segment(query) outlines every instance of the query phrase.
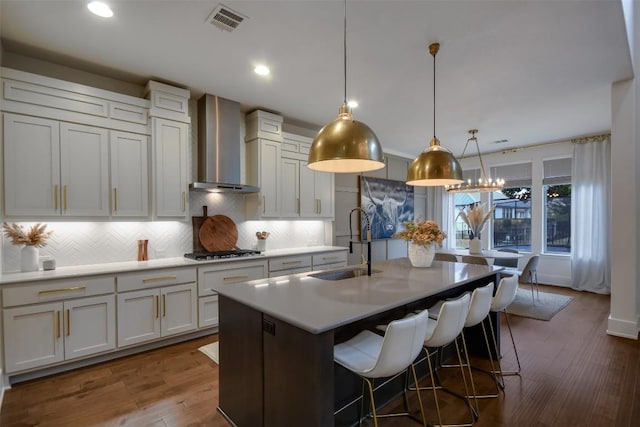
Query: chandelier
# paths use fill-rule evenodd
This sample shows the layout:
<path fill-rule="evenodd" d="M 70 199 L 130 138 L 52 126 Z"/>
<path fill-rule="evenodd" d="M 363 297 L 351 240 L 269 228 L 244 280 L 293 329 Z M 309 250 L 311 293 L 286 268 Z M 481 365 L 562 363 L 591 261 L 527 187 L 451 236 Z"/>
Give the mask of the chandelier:
<path fill-rule="evenodd" d="M 472 129 L 468 131 L 472 136 L 466 142 L 464 149 L 460 158 L 464 157 L 466 151 L 470 141 L 475 143 L 480 164 L 481 176 L 477 182 L 472 182 L 470 178 L 465 182 L 453 185 L 445 186 L 445 190 L 450 193 L 466 193 L 489 192 L 500 191 L 504 186 L 504 179 L 491 177 L 486 174 L 482 158 L 480 152 L 478 142 L 476 137 L 477 129 Z"/>

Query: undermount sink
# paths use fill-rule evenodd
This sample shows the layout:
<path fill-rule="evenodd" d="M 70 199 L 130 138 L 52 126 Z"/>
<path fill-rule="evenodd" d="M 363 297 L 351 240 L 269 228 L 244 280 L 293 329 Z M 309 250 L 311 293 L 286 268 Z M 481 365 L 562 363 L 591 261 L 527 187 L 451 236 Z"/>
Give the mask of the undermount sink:
<path fill-rule="evenodd" d="M 309 275 L 311 277 L 317 278 L 323 280 L 337 281 L 356 277 L 367 276 L 367 268 L 359 268 L 354 268 L 343 270 L 322 272 Z M 372 274 L 380 272 L 379 270 L 372 270 Z"/>

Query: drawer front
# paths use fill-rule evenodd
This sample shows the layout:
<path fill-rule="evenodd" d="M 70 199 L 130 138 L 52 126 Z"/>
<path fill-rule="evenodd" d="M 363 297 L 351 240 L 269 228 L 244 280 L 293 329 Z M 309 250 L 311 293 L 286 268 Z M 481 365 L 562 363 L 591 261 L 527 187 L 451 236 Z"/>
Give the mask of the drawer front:
<path fill-rule="evenodd" d="M 3 307 L 7 307 L 61 300 L 69 299 L 88 296 L 108 294 L 115 292 L 115 277 L 111 276 L 104 276 L 100 277 L 91 277 L 76 279 L 64 279 L 47 281 L 31 282 L 2 289 L 3 303 Z"/>
<path fill-rule="evenodd" d="M 259 262 L 257 263 L 245 263 L 231 267 L 227 266 L 223 267 L 204 267 L 198 268 L 198 280 L 199 296 L 204 296 L 216 294 L 212 287 L 217 284 L 241 283 L 252 280 L 261 279 L 266 277 L 266 262 Z"/>
<path fill-rule="evenodd" d="M 307 267 L 295 268 L 284 270 L 273 271 L 269 273 L 269 278 L 272 278 L 282 276 L 291 275 L 301 273 L 310 272 L 312 267 L 308 266 Z"/>
<path fill-rule="evenodd" d="M 342 268 L 347 266 L 347 262 L 346 261 L 343 261 L 339 262 L 321 265 L 316 265 L 314 266 L 314 270 L 327 270 L 331 269 Z"/>
<path fill-rule="evenodd" d="M 136 290 L 151 288 L 177 284 L 195 282 L 196 280 L 196 267 L 186 267 L 184 268 L 178 268 L 154 270 L 148 270 L 143 272 L 129 273 L 125 273 L 117 275 L 117 286 L 118 292 L 122 292 Z"/>
<path fill-rule="evenodd" d="M 304 267 L 311 267 L 311 256 L 307 255 L 303 256 L 295 256 L 269 259 L 269 272 L 284 270 L 298 269 Z"/>
<path fill-rule="evenodd" d="M 325 253 L 313 255 L 312 259 L 313 263 L 313 268 L 316 269 L 321 266 L 324 266 L 328 264 L 343 263 L 346 265 L 347 261 L 347 251 L 341 251 L 339 252 L 335 252 Z"/>

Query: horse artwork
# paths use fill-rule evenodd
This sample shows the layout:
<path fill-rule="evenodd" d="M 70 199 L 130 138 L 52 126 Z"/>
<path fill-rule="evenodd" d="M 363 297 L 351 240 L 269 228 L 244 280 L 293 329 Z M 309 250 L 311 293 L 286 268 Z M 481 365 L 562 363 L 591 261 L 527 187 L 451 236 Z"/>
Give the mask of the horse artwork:
<path fill-rule="evenodd" d="M 400 181 L 360 176 L 360 206 L 368 214 L 371 224 L 372 240 L 391 238 L 394 233 L 402 228 L 402 221 L 412 221 L 414 216 L 414 188 Z M 366 224 L 363 220 L 361 224 L 361 239 L 366 240 Z"/>

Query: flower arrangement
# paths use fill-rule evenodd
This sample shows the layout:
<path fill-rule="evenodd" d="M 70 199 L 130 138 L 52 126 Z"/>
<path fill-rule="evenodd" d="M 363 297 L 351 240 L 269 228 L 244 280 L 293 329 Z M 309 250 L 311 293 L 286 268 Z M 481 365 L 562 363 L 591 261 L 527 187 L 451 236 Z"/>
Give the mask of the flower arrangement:
<path fill-rule="evenodd" d="M 39 248 L 46 246 L 48 240 L 54 232 L 52 231 L 46 231 L 47 224 L 38 223 L 34 225 L 26 232 L 22 226 L 14 223 L 10 225 L 5 222 L 3 224 L 4 235 L 11 239 L 12 244 L 19 245 L 33 246 Z"/>
<path fill-rule="evenodd" d="M 431 243 L 436 243 L 441 246 L 443 241 L 447 236 L 446 232 L 441 231 L 438 224 L 434 221 L 430 220 L 424 220 L 415 222 L 407 221 L 403 221 L 403 224 L 406 230 L 395 233 L 392 237 L 394 238 L 398 238 L 409 241 L 415 244 L 425 246 Z"/>
<path fill-rule="evenodd" d="M 495 209 L 495 206 L 486 211 L 486 203 L 478 203 L 478 204 L 467 206 L 460 211 L 459 215 L 469 228 L 469 238 L 472 239 L 476 238 L 481 239 L 481 233 L 486 223 L 491 216 Z"/>

